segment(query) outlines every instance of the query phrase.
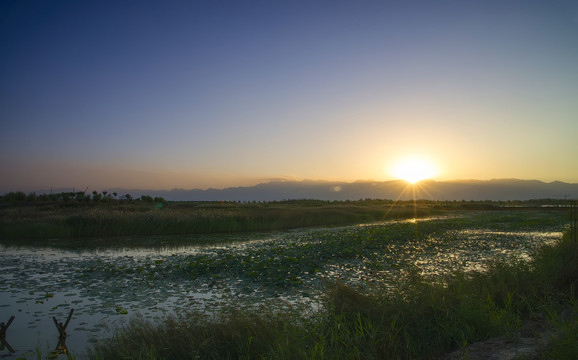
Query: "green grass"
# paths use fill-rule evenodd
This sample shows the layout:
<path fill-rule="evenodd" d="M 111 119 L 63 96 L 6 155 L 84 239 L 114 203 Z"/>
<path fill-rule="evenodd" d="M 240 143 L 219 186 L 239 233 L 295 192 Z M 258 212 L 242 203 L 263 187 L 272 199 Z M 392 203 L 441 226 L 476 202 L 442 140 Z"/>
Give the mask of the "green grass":
<path fill-rule="evenodd" d="M 339 283 L 328 284 L 323 309 L 315 313 L 305 313 L 264 306 L 257 310 L 228 309 L 214 316 L 192 312 L 175 317 L 157 325 L 141 320 L 134 321 L 110 339 L 92 349 L 92 357 L 99 359 L 382 359 L 397 359 L 432 358 L 474 342 L 498 335 L 508 335 L 514 340 L 520 333 L 522 324 L 529 319 L 544 317 L 558 333 L 540 355 L 546 359 L 578 359 L 576 332 L 578 321 L 572 312 L 577 310 L 576 291 L 578 284 L 578 244 L 570 240 L 567 234 L 555 244 L 543 246 L 536 250 L 531 261 L 497 260 L 483 272 L 465 273 L 457 272 L 432 281 L 419 276 L 417 270 L 410 268 L 394 287 L 368 292 Z"/>
<path fill-rule="evenodd" d="M 390 202 L 372 203 L 338 203 L 316 202 L 254 204 L 224 203 L 177 203 L 166 206 L 159 206 L 149 203 L 126 203 L 119 202 L 104 204 L 44 205 L 3 208 L 0 212 L 0 239 L 39 239 L 118 236 L 135 235 L 158 235 L 266 231 L 326 225 L 341 225 L 429 215 L 436 212 L 429 207 L 423 206 L 415 207 L 409 204 L 395 205 Z"/>

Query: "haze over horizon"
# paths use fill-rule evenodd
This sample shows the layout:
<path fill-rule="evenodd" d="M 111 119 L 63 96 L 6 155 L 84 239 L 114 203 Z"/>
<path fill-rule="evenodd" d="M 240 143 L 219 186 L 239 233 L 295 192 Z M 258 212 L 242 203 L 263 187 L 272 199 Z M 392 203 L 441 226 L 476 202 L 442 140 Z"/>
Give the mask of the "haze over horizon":
<path fill-rule="evenodd" d="M 420 176 L 399 175 L 397 169 L 409 166 L 408 158 L 423 160 L 431 167 L 425 177 L 437 180 L 513 178 L 578 183 L 578 70 L 578 3 L 574 1 L 371 1 L 266 2 L 210 1 L 45 2 L 44 1 L 4 1 L 0 5 L 0 44 L 3 54 L 0 69 L 0 193 L 55 188 L 203 189 L 253 185 L 275 179 L 345 181 L 369 180 L 382 181 Z"/>

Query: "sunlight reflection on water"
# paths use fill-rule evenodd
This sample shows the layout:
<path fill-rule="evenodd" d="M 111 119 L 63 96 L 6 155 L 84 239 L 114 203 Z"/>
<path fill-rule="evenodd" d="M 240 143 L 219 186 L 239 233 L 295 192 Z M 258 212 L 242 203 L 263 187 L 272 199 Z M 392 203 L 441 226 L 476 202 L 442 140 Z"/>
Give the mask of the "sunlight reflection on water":
<path fill-rule="evenodd" d="M 561 231 L 533 231 L 529 232 L 523 231 L 496 231 L 485 229 L 465 229 L 467 230 L 452 231 L 448 233 L 462 240 L 451 248 L 433 253 L 426 253 L 415 257 L 414 264 L 421 269 L 421 274 L 425 276 L 439 276 L 456 270 L 465 271 L 480 271 L 484 269 L 487 262 L 498 257 L 506 257 L 518 259 L 530 260 L 530 252 L 541 244 L 552 244 L 563 236 Z M 433 238 L 428 240 L 435 243 L 437 239 Z M 474 252 L 470 250 L 475 247 L 479 250 Z"/>

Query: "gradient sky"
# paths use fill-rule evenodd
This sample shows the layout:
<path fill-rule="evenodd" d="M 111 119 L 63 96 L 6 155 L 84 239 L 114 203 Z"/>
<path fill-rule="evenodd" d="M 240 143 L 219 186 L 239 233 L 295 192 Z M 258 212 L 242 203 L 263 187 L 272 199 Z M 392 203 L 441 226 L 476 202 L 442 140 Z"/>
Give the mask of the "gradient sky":
<path fill-rule="evenodd" d="M 54 188 L 103 189 L 114 187 L 152 189 L 224 187 L 255 184 L 273 179 L 392 180 L 391 165 L 406 156 L 423 156 L 437 166 L 436 180 L 512 178 L 578 182 L 578 1 L 539 0 L 453 1 L 141 1 L 43 1 L 5 0 L 0 3 L 0 192 Z"/>

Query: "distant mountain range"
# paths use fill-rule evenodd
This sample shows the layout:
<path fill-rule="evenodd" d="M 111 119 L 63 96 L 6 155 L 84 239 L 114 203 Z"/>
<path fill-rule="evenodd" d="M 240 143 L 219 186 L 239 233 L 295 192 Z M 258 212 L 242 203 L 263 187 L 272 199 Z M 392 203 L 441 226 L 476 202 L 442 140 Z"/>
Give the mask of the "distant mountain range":
<path fill-rule="evenodd" d="M 555 181 L 550 183 L 534 180 L 504 179 L 496 179 L 486 181 L 472 180 L 437 181 L 429 180 L 412 185 L 400 180 L 390 181 L 365 181 L 349 182 L 311 181 L 273 181 L 245 187 L 233 187 L 222 189 L 194 189 L 190 190 L 178 189 L 157 191 L 153 190 L 142 190 L 110 189 L 109 192 L 115 191 L 121 194 L 129 193 L 134 196 L 149 195 L 155 197 L 159 196 L 171 201 L 268 201 L 294 199 L 342 200 L 377 199 L 405 200 L 418 199 L 445 200 L 508 200 L 553 199 L 578 199 L 578 184 Z"/>

